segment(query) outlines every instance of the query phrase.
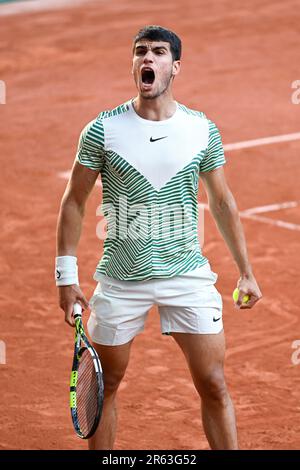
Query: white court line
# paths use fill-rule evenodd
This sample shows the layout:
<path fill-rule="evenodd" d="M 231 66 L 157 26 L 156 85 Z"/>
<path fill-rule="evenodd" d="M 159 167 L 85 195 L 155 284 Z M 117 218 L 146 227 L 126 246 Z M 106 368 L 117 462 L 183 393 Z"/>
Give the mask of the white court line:
<path fill-rule="evenodd" d="M 284 228 L 291 230 L 295 230 L 300 231 L 300 225 L 286 222 L 281 220 L 270 219 L 266 217 L 251 215 L 240 213 L 240 216 L 244 218 L 249 219 L 279 227 Z"/>
<path fill-rule="evenodd" d="M 296 133 L 294 133 L 263 138 L 245 141 L 229 144 L 227 144 L 223 145 L 224 150 L 227 151 L 236 150 L 244 148 L 248 148 L 257 146 L 270 144 L 291 141 L 300 139 L 300 132 Z"/>
<path fill-rule="evenodd" d="M 0 3 L 0 16 L 5 16 L 17 14 L 29 13 L 33 12 L 46 10 L 59 9 L 77 6 L 90 0 L 25 0 L 23 1 L 14 2 L 8 3 Z"/>
<path fill-rule="evenodd" d="M 263 213 L 267 212 L 276 211 L 283 209 L 298 207 L 299 203 L 298 201 L 289 201 L 291 202 L 286 202 L 277 204 L 273 204 L 269 205 L 256 207 L 245 210 L 241 212 L 241 214 L 246 215 L 250 215 L 258 213 Z"/>
<path fill-rule="evenodd" d="M 287 229 L 292 230 L 300 231 L 300 225 L 287 222 L 281 220 L 271 219 L 266 217 L 253 215 L 251 212 L 249 214 L 247 210 L 243 211 L 242 210 L 239 214 L 241 218 L 244 218 L 257 221 L 263 223 Z M 199 203 L 199 207 L 205 209 L 205 210 L 209 210 L 209 208 L 208 204 L 203 203 Z M 264 211 L 260 211 L 258 207 L 256 208 L 257 212 L 265 212 L 265 208 L 268 207 L 272 207 L 270 206 L 261 206 L 262 210 Z M 295 207 L 299 204 L 296 203 L 295 205 L 289 206 L 287 207 Z M 283 205 L 287 205 L 290 203 L 283 203 Z M 278 204 L 276 205 L 272 205 L 278 207 L 280 205 Z M 249 209 L 250 212 L 253 209 Z"/>

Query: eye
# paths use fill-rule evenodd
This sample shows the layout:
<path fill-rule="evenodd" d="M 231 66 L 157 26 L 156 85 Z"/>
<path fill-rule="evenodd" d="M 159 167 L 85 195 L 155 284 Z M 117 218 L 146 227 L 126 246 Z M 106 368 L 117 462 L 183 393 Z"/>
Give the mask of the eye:
<path fill-rule="evenodd" d="M 140 56 L 144 55 L 145 54 L 145 50 L 143 49 L 138 49 L 135 51 L 135 55 Z"/>

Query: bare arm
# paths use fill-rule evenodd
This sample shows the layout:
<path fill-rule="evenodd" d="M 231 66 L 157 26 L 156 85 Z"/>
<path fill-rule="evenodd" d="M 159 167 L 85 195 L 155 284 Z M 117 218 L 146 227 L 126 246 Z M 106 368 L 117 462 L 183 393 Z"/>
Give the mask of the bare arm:
<path fill-rule="evenodd" d="M 262 296 L 253 274 L 252 269 L 248 257 L 246 243 L 243 228 L 241 223 L 237 206 L 234 198 L 227 184 L 224 173 L 223 166 L 215 170 L 199 173 L 208 196 L 209 207 L 219 230 L 223 237 L 237 265 L 240 272 L 240 279 L 238 283 L 238 287 L 240 291 L 239 299 L 236 305 L 241 306 L 241 300 L 246 293 L 250 296 L 249 303 L 241 308 L 251 308 Z"/>
<path fill-rule="evenodd" d="M 62 199 L 58 220 L 57 233 L 57 256 L 67 256 L 65 255 L 75 256 L 81 233 L 86 201 L 96 181 L 99 172 L 90 169 L 76 162 L 73 167 L 71 176 Z M 76 284 L 59 287 L 59 301 L 60 307 L 65 311 L 65 321 L 74 327 L 74 322 L 72 316 L 73 306 L 76 301 L 80 302 L 84 308 L 88 308 L 88 303 L 80 289 Z"/>

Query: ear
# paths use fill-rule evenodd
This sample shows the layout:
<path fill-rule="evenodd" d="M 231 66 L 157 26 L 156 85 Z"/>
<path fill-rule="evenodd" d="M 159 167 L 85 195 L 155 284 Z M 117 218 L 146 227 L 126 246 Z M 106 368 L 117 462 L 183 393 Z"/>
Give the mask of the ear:
<path fill-rule="evenodd" d="M 175 60 L 177 61 L 173 61 L 172 70 L 172 75 L 174 76 L 179 74 L 181 66 L 181 61 L 179 60 Z"/>

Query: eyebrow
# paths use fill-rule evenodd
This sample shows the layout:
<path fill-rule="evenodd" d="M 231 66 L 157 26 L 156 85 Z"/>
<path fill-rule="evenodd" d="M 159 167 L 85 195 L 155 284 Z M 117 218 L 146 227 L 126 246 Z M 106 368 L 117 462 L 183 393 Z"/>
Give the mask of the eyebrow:
<path fill-rule="evenodd" d="M 168 48 L 167 47 L 162 45 L 163 46 L 157 46 L 151 47 L 151 50 L 156 51 L 154 50 L 163 49 L 167 51 L 168 51 Z M 139 45 L 135 47 L 135 51 L 140 50 L 147 49 L 149 48 L 145 45 Z"/>

